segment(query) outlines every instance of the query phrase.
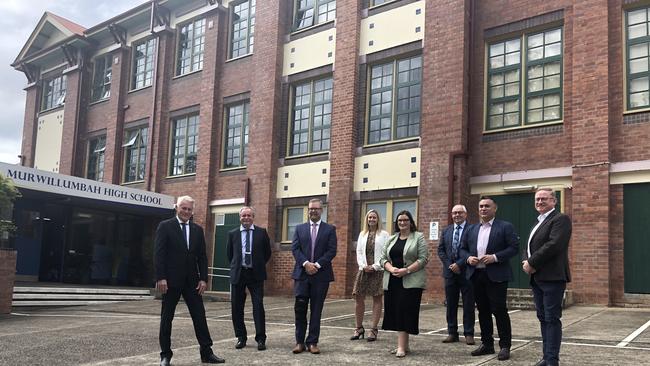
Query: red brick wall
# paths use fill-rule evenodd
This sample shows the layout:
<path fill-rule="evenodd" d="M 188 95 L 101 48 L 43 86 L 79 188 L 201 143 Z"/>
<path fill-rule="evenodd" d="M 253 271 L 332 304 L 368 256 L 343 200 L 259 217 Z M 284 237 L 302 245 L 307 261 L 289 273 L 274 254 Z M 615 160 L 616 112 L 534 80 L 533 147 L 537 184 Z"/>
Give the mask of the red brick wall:
<path fill-rule="evenodd" d="M 77 116 L 77 112 L 81 109 L 79 94 L 81 90 L 80 85 L 81 81 L 82 68 L 65 73 L 67 86 L 64 110 L 63 131 L 62 135 L 61 150 L 58 173 L 69 175 L 73 175 L 74 163 L 74 158 L 76 155 L 77 144 L 78 138 L 77 133 L 78 129 Z"/>
<path fill-rule="evenodd" d="M 14 250 L 6 250 L 2 249 L 0 252 L 0 314 L 7 314 L 11 312 L 13 292 L 13 287 L 15 278 L 16 266 L 16 260 L 17 252 Z"/>
<path fill-rule="evenodd" d="M 34 167 L 34 155 L 36 142 L 37 128 L 37 111 L 39 108 L 39 89 L 34 83 L 33 85 L 25 89 L 26 93 L 25 111 L 23 128 L 23 132 L 21 150 L 21 154 L 23 157 L 23 166 Z"/>

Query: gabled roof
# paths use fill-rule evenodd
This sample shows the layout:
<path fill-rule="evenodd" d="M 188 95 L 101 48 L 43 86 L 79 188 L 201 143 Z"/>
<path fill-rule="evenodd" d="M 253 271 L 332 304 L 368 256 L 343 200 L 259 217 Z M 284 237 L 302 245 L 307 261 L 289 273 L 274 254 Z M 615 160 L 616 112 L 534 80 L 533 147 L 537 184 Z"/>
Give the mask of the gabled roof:
<path fill-rule="evenodd" d="M 86 28 L 62 17 L 46 11 L 40 19 L 37 25 L 18 55 L 12 65 L 17 65 L 23 58 L 46 48 L 65 39 L 75 36 L 82 36 Z"/>

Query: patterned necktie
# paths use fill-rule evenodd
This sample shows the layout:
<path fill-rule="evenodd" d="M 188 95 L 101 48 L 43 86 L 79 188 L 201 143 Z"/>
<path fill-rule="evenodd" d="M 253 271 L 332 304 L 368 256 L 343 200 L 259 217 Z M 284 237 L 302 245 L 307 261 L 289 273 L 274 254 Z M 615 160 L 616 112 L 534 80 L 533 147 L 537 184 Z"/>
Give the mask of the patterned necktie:
<path fill-rule="evenodd" d="M 187 223 L 181 223 L 182 227 L 183 237 L 186 244 L 189 251 L 189 243 L 187 233 Z"/>
<path fill-rule="evenodd" d="M 252 263 L 251 254 L 251 246 L 250 229 L 245 229 L 245 248 L 244 263 L 246 267 L 251 267 Z"/>
<path fill-rule="evenodd" d="M 311 236 L 311 262 L 315 261 L 314 260 L 314 254 L 316 241 L 317 233 L 317 225 L 316 223 L 312 223 Z"/>
<path fill-rule="evenodd" d="M 458 258 L 458 253 L 460 234 L 460 225 L 457 225 L 454 232 L 452 244 L 452 255 L 454 261 Z"/>

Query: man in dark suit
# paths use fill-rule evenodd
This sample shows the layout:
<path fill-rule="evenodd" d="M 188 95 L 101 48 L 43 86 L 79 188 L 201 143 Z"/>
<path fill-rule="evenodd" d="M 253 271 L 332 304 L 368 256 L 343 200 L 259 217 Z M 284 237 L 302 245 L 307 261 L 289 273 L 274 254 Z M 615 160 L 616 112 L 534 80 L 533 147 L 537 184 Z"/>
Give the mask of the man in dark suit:
<path fill-rule="evenodd" d="M 569 266 L 568 249 L 572 231 L 572 224 L 569 217 L 555 210 L 556 200 L 555 192 L 549 188 L 539 188 L 535 195 L 535 207 L 539 214 L 537 223 L 532 229 L 522 264 L 524 271 L 530 275 L 530 283 L 532 288 L 543 341 L 543 359 L 538 362 L 536 366 L 553 365 L 558 365 L 562 333 L 562 324 L 560 319 L 562 314 L 562 301 L 567 282 L 571 281 Z"/>
<path fill-rule="evenodd" d="M 462 239 L 467 233 L 467 211 L 465 205 L 455 205 L 452 209 L 452 219 L 454 224 L 448 226 L 443 232 L 438 247 L 438 255 L 442 263 L 443 270 L 442 274 L 445 281 L 446 309 L 446 315 L 448 330 L 448 336 L 444 339 L 443 343 L 459 342 L 457 314 L 460 294 L 462 293 L 463 305 L 463 326 L 466 345 L 474 345 L 474 324 L 475 320 L 473 287 L 471 282 L 465 276 L 466 263 L 460 255 L 460 244 Z"/>
<path fill-rule="evenodd" d="M 203 302 L 201 296 L 207 288 L 207 261 L 206 248 L 203 230 L 199 225 L 189 221 L 193 214 L 194 200 L 188 196 L 183 196 L 178 198 L 176 206 L 176 216 L 161 222 L 158 226 L 155 239 L 155 259 L 156 289 L 163 293 L 159 339 L 161 350 L 161 366 L 168 366 L 172 357 L 171 342 L 172 321 L 177 303 L 182 295 L 190 313 L 199 345 L 201 360 L 205 363 L 225 363 L 224 359 L 217 357 L 211 349 L 212 342 L 207 324 Z"/>
<path fill-rule="evenodd" d="M 322 208 L 323 202 L 319 199 L 312 199 L 309 203 L 309 221 L 296 227 L 292 243 L 292 251 L 296 262 L 292 276 L 294 280 L 295 306 L 295 327 L 296 345 L 293 350 L 294 354 L 300 353 L 306 350 L 313 354 L 319 354 L 320 350 L 318 346 L 321 316 L 324 302 L 327 294 L 330 282 L 335 281 L 331 262 L 336 255 L 337 247 L 337 240 L 335 227 L 321 221 Z M 306 339 L 307 323 L 307 311 L 310 305 L 309 333 Z"/>
<path fill-rule="evenodd" d="M 232 320 L 235 334 L 238 339 L 235 348 L 240 349 L 246 346 L 247 338 L 247 332 L 244 322 L 244 309 L 246 298 L 246 287 L 250 293 L 253 309 L 253 315 L 256 332 L 255 339 L 258 344 L 258 350 L 266 350 L 265 313 L 263 304 L 264 282 L 267 278 L 266 271 L 266 264 L 271 256 L 270 240 L 265 228 L 253 225 L 255 212 L 253 208 L 246 206 L 240 209 L 240 227 L 232 230 L 228 233 L 227 256 L 230 266 L 231 302 Z"/>
<path fill-rule="evenodd" d="M 511 336 L 511 325 L 506 303 L 508 283 L 514 277 L 508 261 L 517 254 L 519 239 L 512 224 L 508 222 L 495 219 L 497 204 L 492 198 L 483 196 L 479 202 L 479 210 L 480 224 L 472 225 L 468 230 L 467 236 L 463 240 L 461 246 L 461 255 L 469 266 L 466 271 L 466 277 L 472 280 L 476 304 L 478 309 L 481 334 L 481 344 L 476 350 L 472 351 L 472 357 L 495 353 L 494 346 L 492 314 L 494 314 L 500 339 L 499 344 L 501 349 L 498 355 L 498 360 L 506 360 L 510 358 Z"/>

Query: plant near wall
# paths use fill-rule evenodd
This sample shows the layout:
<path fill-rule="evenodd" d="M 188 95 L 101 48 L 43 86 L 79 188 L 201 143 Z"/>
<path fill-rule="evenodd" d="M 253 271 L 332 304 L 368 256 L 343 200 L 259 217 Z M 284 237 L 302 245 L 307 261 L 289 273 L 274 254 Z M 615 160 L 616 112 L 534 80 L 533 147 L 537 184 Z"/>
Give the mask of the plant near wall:
<path fill-rule="evenodd" d="M 8 244 L 9 235 L 14 232 L 16 228 L 11 219 L 13 202 L 17 197 L 20 197 L 20 193 L 13 183 L 12 180 L 0 174 L 0 247 L 6 247 Z"/>

